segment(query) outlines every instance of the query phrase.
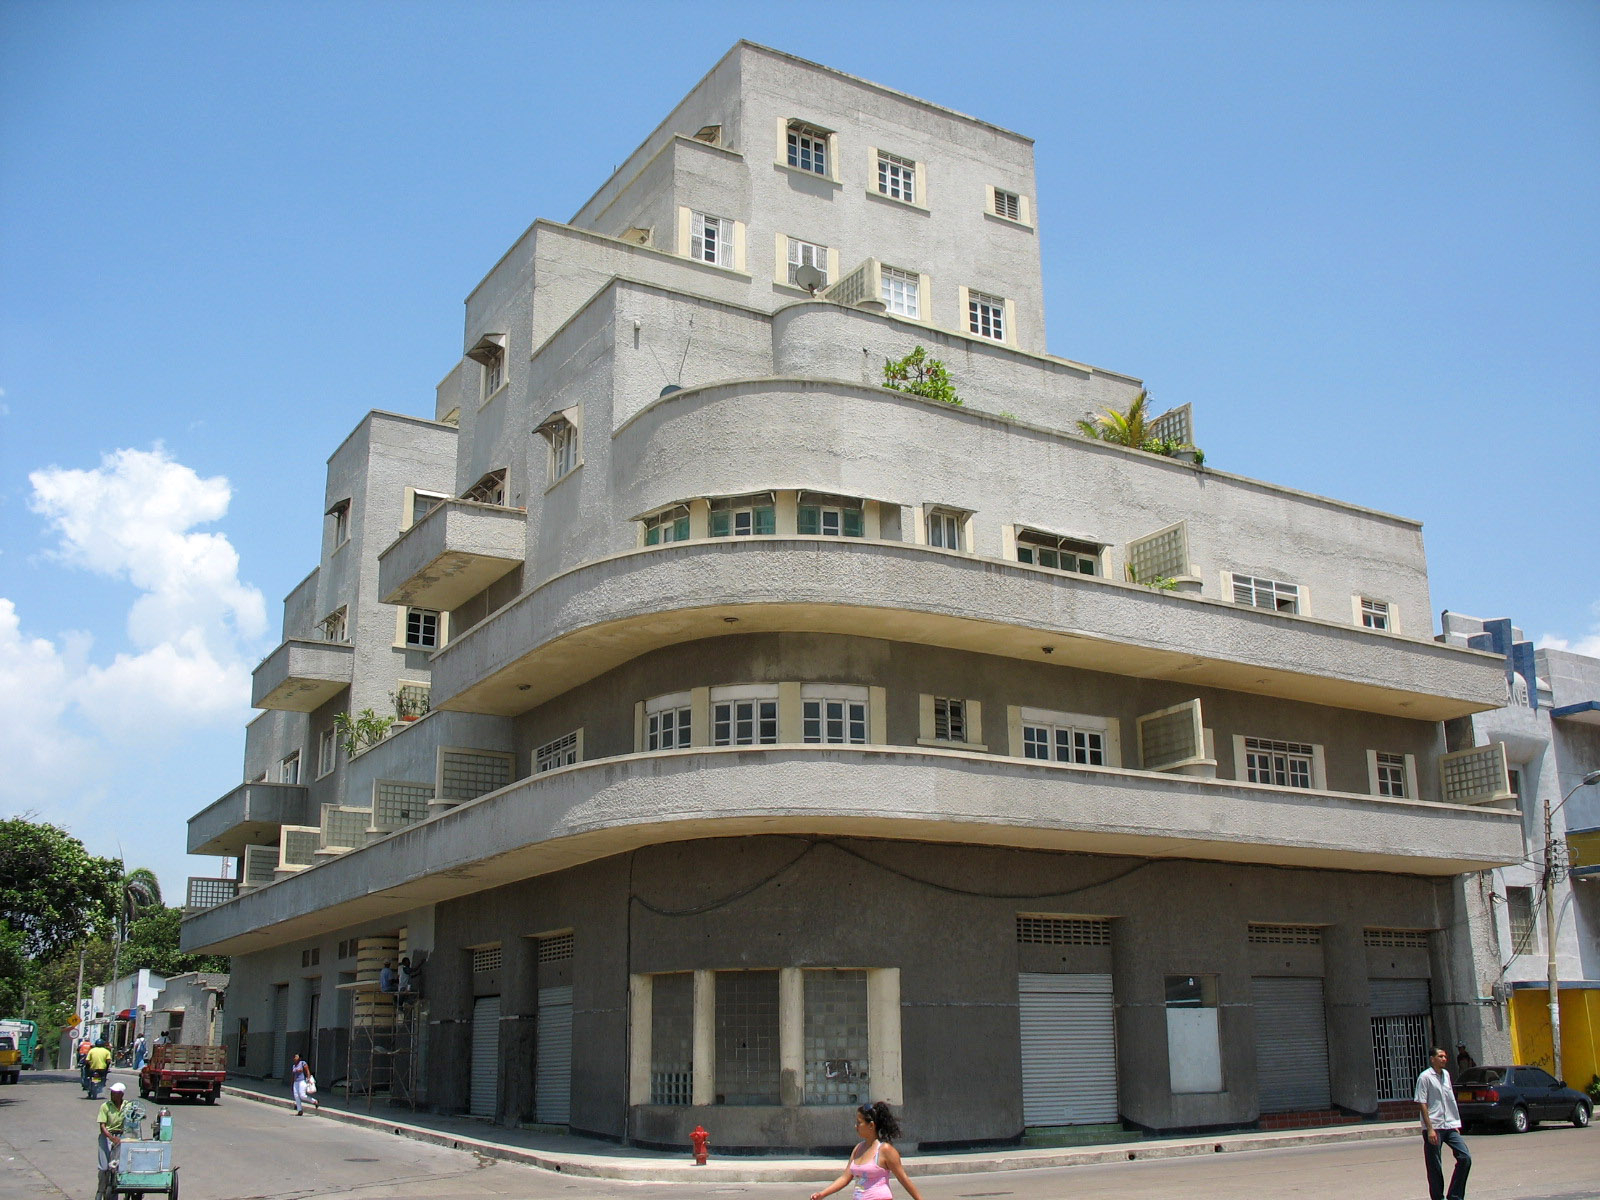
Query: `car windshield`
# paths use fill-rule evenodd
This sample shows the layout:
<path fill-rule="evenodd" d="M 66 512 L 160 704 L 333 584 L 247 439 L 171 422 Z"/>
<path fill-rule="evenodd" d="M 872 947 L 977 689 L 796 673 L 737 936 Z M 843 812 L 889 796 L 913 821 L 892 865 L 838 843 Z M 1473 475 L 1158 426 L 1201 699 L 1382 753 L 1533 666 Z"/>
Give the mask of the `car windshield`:
<path fill-rule="evenodd" d="M 1461 1073 L 1458 1082 L 1464 1084 L 1497 1084 L 1505 1078 L 1506 1068 L 1496 1067 L 1479 1067 L 1469 1069 Z"/>
<path fill-rule="evenodd" d="M 13 1050 L 16 1048 L 13 1039 L 8 1035 L 0 1036 L 0 1050 Z"/>

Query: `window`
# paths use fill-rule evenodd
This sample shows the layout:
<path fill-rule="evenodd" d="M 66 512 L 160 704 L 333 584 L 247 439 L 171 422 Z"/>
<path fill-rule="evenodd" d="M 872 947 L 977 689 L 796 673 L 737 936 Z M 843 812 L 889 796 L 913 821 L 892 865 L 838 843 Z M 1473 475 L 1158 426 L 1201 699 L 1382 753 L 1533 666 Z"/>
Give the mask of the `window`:
<path fill-rule="evenodd" d="M 786 147 L 788 165 L 798 169 L 826 176 L 828 172 L 828 132 L 798 121 L 790 121 L 787 126 Z"/>
<path fill-rule="evenodd" d="M 405 645 L 410 648 L 435 649 L 439 644 L 439 633 L 440 613 L 434 610 L 412 607 L 406 609 Z"/>
<path fill-rule="evenodd" d="M 796 276 L 798 269 L 802 266 L 811 266 L 821 273 L 822 279 L 819 289 L 828 286 L 828 251 L 826 246 L 804 241 L 792 237 L 787 239 L 788 251 L 788 264 L 787 281 L 792 286 L 799 286 Z"/>
<path fill-rule="evenodd" d="M 499 506 L 505 506 L 506 469 L 502 468 L 487 473 L 476 483 L 464 492 L 462 498 L 469 501 Z"/>
<path fill-rule="evenodd" d="M 1167 1025 L 1170 1090 L 1176 1094 L 1214 1093 L 1223 1091 L 1217 980 L 1215 975 L 1165 976 L 1165 1002 Z"/>
<path fill-rule="evenodd" d="M 553 740 L 537 748 L 534 755 L 536 774 L 575 764 L 580 758 L 579 731 L 574 731 L 564 736 Z"/>
<path fill-rule="evenodd" d="M 1163 579 L 1173 579 L 1190 573 L 1189 556 L 1186 522 L 1180 521 L 1143 537 L 1132 540 L 1127 544 L 1127 564 L 1131 581 L 1146 584 Z"/>
<path fill-rule="evenodd" d="M 1513 952 L 1517 954 L 1529 953 L 1536 948 L 1536 929 L 1532 887 L 1510 887 L 1506 888 L 1506 900 Z"/>
<path fill-rule="evenodd" d="M 1522 769 L 1508 766 L 1507 771 L 1508 786 L 1513 798 L 1519 800 L 1523 795 L 1523 786 Z"/>
<path fill-rule="evenodd" d="M 342 643 L 348 641 L 348 611 L 347 606 L 342 606 L 321 621 L 321 628 L 324 640 L 329 642 Z"/>
<path fill-rule="evenodd" d="M 779 1007 L 779 972 L 775 970 L 716 971 L 714 1056 L 717 1102 L 729 1105 L 775 1105 L 780 1102 Z"/>
<path fill-rule="evenodd" d="M 502 947 L 498 943 L 493 945 L 471 948 L 471 964 L 473 973 L 485 973 L 500 970 L 503 962 Z"/>
<path fill-rule="evenodd" d="M 1021 221 L 1021 197 L 1016 193 L 996 187 L 993 190 L 993 210 L 996 215 L 1015 221 Z"/>
<path fill-rule="evenodd" d="M 449 497 L 442 494 L 410 489 L 411 495 L 410 525 L 414 525 L 421 521 L 432 509 Z"/>
<path fill-rule="evenodd" d="M 693 1045 L 694 1029 L 693 974 L 687 971 L 653 976 L 651 983 L 651 1019 L 650 1104 L 655 1105 L 690 1105 L 693 1101 Z"/>
<path fill-rule="evenodd" d="M 863 512 L 860 503 L 843 500 L 828 501 L 819 497 L 809 502 L 804 501 L 797 506 L 797 532 L 802 535 L 864 537 Z"/>
<path fill-rule="evenodd" d="M 807 685 L 802 688 L 802 719 L 803 741 L 810 744 L 867 744 L 868 689 L 830 685 Z"/>
<path fill-rule="evenodd" d="M 969 331 L 976 335 L 998 341 L 1005 341 L 1005 299 L 971 290 L 968 296 Z"/>
<path fill-rule="evenodd" d="M 690 747 L 691 742 L 691 711 L 688 692 L 654 698 L 646 703 L 645 749 L 651 751 Z"/>
<path fill-rule="evenodd" d="M 882 266 L 880 270 L 881 299 L 888 311 L 914 319 L 920 319 L 920 305 L 919 300 L 920 278 L 917 274 L 889 266 Z"/>
<path fill-rule="evenodd" d="M 298 784 L 300 772 L 300 753 L 296 751 L 283 759 L 280 764 L 279 775 L 280 782 L 287 784 Z"/>
<path fill-rule="evenodd" d="M 1234 573 L 1231 578 L 1234 603 L 1288 613 L 1298 613 L 1300 609 L 1300 593 L 1298 585 Z"/>
<path fill-rule="evenodd" d="M 1101 547 L 1097 544 L 1024 529 L 1017 532 L 1017 553 L 1018 561 L 1065 572 L 1073 572 L 1090 575 L 1099 575 Z"/>
<path fill-rule="evenodd" d="M 337 741 L 336 730 L 331 727 L 320 732 L 318 744 L 318 778 L 324 777 L 334 770 L 337 757 Z"/>
<path fill-rule="evenodd" d="M 467 352 L 467 356 L 478 363 L 481 368 L 481 383 L 480 402 L 485 401 L 499 390 L 506 381 L 506 362 L 505 339 L 504 334 L 486 334 Z"/>
<path fill-rule="evenodd" d="M 645 545 L 654 545 L 687 540 L 691 534 L 688 508 L 680 505 L 644 520 Z"/>
<path fill-rule="evenodd" d="M 339 502 L 329 509 L 328 515 L 332 518 L 333 525 L 332 534 L 334 548 L 339 547 L 349 540 L 350 534 L 350 500 L 346 499 Z"/>
<path fill-rule="evenodd" d="M 1382 752 L 1374 752 L 1374 772 L 1377 786 L 1376 794 L 1386 797 L 1399 798 L 1406 798 L 1408 794 L 1406 778 L 1407 774 L 1405 755 Z"/>
<path fill-rule="evenodd" d="M 1245 778 L 1250 782 L 1277 786 L 1309 789 L 1313 787 L 1315 749 L 1312 745 L 1247 737 L 1243 739 L 1245 758 Z"/>
<path fill-rule="evenodd" d="M 1101 766 L 1108 765 L 1106 730 L 1102 721 L 1086 720 L 1071 714 L 1050 713 L 1031 709 L 1022 709 L 1021 717 L 1022 756 L 1029 759 Z"/>
<path fill-rule="evenodd" d="M 712 502 L 709 521 L 710 535 L 714 537 L 768 535 L 775 534 L 775 507 L 769 496 L 717 500 Z"/>
<path fill-rule="evenodd" d="M 967 713 L 965 700 L 940 697 L 933 697 L 933 714 L 934 724 L 933 735 L 935 740 L 965 743 L 969 740 L 967 734 Z"/>
<path fill-rule="evenodd" d="M 1359 602 L 1361 623 L 1365 628 L 1388 632 L 1391 627 L 1390 616 L 1390 607 L 1387 602 L 1361 597 Z"/>
<path fill-rule="evenodd" d="M 718 746 L 771 745 L 778 743 L 778 702 L 775 690 L 764 688 L 715 688 L 711 693 L 712 744 Z"/>
<path fill-rule="evenodd" d="M 455 804 L 467 802 L 509 785 L 513 778 L 515 756 L 509 752 L 464 748 L 439 748 L 437 752 L 434 794 L 439 801 Z"/>
<path fill-rule="evenodd" d="M 916 162 L 881 150 L 878 153 L 878 194 L 908 203 L 916 203 Z"/>
<path fill-rule="evenodd" d="M 419 719 L 431 712 L 431 689 L 430 684 L 400 681 L 396 691 L 392 697 L 396 707 L 396 715 L 403 721 Z"/>
<path fill-rule="evenodd" d="M 868 1005 L 868 973 L 864 970 L 815 969 L 802 972 L 803 1038 L 805 1050 L 805 1105 L 845 1105 L 868 1101 L 869 1026 Z"/>
<path fill-rule="evenodd" d="M 576 428 L 570 422 L 564 422 L 551 431 L 549 435 L 551 450 L 551 482 L 557 481 L 573 470 L 577 464 L 578 441 Z"/>
<path fill-rule="evenodd" d="M 691 257 L 701 261 L 724 267 L 732 265 L 732 220 L 695 212 L 691 216 Z"/>
<path fill-rule="evenodd" d="M 927 541 L 930 546 L 954 550 L 965 550 L 963 534 L 967 514 L 946 508 L 933 508 L 928 511 L 926 522 Z"/>

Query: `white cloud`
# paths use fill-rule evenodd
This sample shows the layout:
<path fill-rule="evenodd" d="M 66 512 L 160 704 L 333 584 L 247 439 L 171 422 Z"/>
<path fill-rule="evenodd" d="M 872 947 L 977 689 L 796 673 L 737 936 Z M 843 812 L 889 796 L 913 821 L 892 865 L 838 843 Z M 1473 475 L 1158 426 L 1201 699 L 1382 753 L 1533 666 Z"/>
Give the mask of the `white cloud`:
<path fill-rule="evenodd" d="M 9 751 L 0 794 L 14 808 L 38 808 L 49 816 L 104 789 L 110 772 L 127 760 L 130 744 L 159 758 L 161 742 L 192 736 L 198 726 L 235 724 L 247 708 L 254 645 L 267 630 L 265 604 L 259 591 L 238 579 L 239 557 L 225 535 L 193 528 L 224 517 L 232 495 L 226 478 L 204 479 L 158 446 L 148 451 L 126 449 L 105 455 L 97 468 L 87 470 L 52 467 L 31 473 L 30 508 L 45 519 L 58 540 L 50 555 L 60 563 L 106 579 L 124 581 L 138 590 L 125 619 L 128 647 L 96 658 L 94 639 L 84 632 L 63 632 L 53 639 L 25 632 L 14 601 L 0 597 L 0 711 Z"/>
<path fill-rule="evenodd" d="M 1600 658 L 1600 600 L 1589 607 L 1594 620 L 1587 632 L 1571 639 L 1549 634 L 1542 635 L 1537 642 L 1537 647 L 1568 651 L 1583 655 Z"/>

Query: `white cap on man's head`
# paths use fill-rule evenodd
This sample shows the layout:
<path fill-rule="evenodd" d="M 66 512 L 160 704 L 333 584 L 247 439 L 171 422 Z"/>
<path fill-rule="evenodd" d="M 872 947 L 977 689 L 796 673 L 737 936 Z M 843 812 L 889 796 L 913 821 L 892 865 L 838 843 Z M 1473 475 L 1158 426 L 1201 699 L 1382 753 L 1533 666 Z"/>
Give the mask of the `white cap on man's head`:
<path fill-rule="evenodd" d="M 123 1093 L 126 1089 L 124 1084 L 120 1082 L 114 1082 L 109 1086 L 109 1091 L 113 1093 Z"/>

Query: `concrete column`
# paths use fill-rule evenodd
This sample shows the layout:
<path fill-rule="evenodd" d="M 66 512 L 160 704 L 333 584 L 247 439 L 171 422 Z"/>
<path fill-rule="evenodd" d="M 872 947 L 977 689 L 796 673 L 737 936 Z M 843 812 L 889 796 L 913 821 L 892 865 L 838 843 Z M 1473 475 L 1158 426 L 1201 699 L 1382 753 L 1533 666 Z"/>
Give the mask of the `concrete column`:
<path fill-rule="evenodd" d="M 1362 1114 L 1377 1111 L 1376 1083 L 1372 1062 L 1372 1039 L 1368 966 L 1361 924 L 1345 922 L 1323 928 L 1324 994 L 1327 1028 L 1331 1103 Z"/>
<path fill-rule="evenodd" d="M 869 1086 L 872 1097 L 896 1105 L 904 1104 L 901 1035 L 900 968 L 880 968 L 867 971 L 868 1001 Z"/>
<path fill-rule="evenodd" d="M 804 1004 L 803 977 L 801 969 L 790 967 L 779 970 L 779 1006 L 780 1104 L 793 1108 L 804 1103 L 805 1064 L 804 1059 Z"/>
<path fill-rule="evenodd" d="M 715 1100 L 715 983 L 714 972 L 709 970 L 695 970 L 693 974 L 693 1002 L 694 1018 L 693 1041 L 693 1081 L 692 1100 L 695 1105 L 711 1105 Z"/>
<path fill-rule="evenodd" d="M 778 689 L 779 742 L 787 744 L 800 743 L 803 739 L 803 716 L 801 692 L 801 684 L 797 682 L 779 682 Z"/>
<path fill-rule="evenodd" d="M 629 1105 L 649 1104 L 652 1049 L 653 983 L 651 975 L 630 975 L 629 1012 Z"/>

